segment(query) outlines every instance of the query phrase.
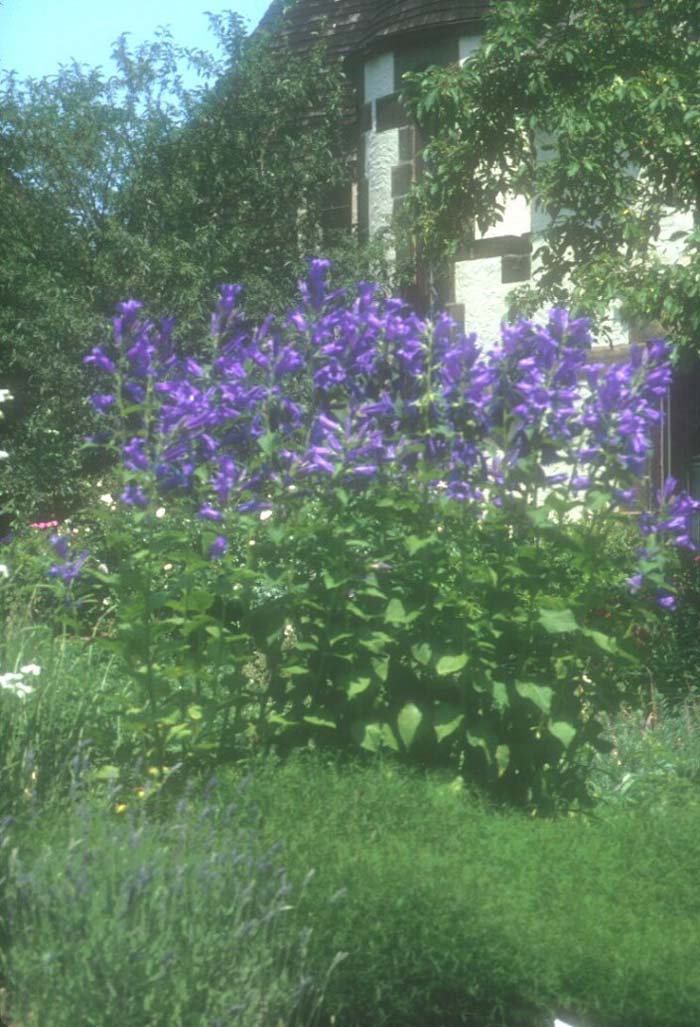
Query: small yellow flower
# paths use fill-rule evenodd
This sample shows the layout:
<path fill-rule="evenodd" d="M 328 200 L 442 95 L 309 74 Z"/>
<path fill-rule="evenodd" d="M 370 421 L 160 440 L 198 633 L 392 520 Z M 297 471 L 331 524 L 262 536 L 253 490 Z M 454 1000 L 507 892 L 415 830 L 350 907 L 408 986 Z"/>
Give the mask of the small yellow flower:
<path fill-rule="evenodd" d="M 115 813 L 120 814 L 127 810 L 127 804 L 123 803 L 119 803 L 115 805 Z"/>

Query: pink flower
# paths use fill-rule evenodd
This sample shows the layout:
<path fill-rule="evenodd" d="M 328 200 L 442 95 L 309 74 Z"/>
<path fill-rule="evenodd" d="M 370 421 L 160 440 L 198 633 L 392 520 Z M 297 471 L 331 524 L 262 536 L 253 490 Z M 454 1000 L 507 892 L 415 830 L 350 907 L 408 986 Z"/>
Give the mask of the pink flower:
<path fill-rule="evenodd" d="M 58 527 L 60 522 L 57 520 L 51 520 L 44 522 L 35 522 L 30 524 L 29 527 L 33 529 L 40 530 L 46 530 Z"/>

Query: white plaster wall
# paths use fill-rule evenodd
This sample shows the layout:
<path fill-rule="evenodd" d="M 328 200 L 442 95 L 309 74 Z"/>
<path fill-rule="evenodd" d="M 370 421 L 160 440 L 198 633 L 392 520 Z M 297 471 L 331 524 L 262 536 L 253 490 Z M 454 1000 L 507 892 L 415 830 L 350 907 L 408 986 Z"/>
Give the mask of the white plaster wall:
<path fill-rule="evenodd" d="M 370 59 L 364 65 L 364 102 L 373 102 L 378 98 L 392 94 L 394 90 L 394 53 L 386 53 Z M 373 115 L 373 127 L 376 127 L 376 120 Z"/>
<path fill-rule="evenodd" d="M 503 203 L 504 207 L 503 215 L 495 225 L 482 234 L 477 228 L 475 234 L 475 239 L 486 238 L 492 238 L 507 235 L 522 235 L 531 231 L 532 225 L 532 216 L 530 204 L 524 197 L 511 195 L 499 196 L 499 202 Z"/>
<path fill-rule="evenodd" d="M 476 260 L 457 262 L 455 266 L 455 302 L 464 304 L 465 312 L 465 332 L 477 332 L 481 346 L 486 349 L 492 348 L 500 339 L 500 326 L 506 310 L 506 297 L 514 286 L 501 283 L 501 257 L 495 257 Z"/>
<path fill-rule="evenodd" d="M 366 174 L 369 184 L 369 233 L 373 234 L 390 224 L 393 214 L 393 203 L 391 186 L 392 178 L 392 169 L 399 161 L 399 129 L 393 129 L 379 133 L 373 131 L 366 133 Z"/>
<path fill-rule="evenodd" d="M 365 134 L 365 175 L 369 184 L 369 233 L 373 234 L 390 224 L 393 214 L 393 202 L 391 189 L 392 169 L 399 162 L 399 129 L 377 132 L 376 101 L 394 92 L 394 53 L 386 53 L 368 60 L 364 67 L 364 100 L 372 104 L 372 129 Z"/>
<path fill-rule="evenodd" d="M 661 229 L 655 247 L 662 261 L 671 264 L 679 263 L 686 264 L 689 258 L 684 254 L 685 238 L 673 240 L 672 236 L 677 232 L 691 232 L 694 227 L 694 220 L 692 214 L 688 212 L 681 212 L 669 209 L 661 220 Z"/>
<path fill-rule="evenodd" d="M 481 35 L 470 35 L 460 37 L 459 42 L 459 57 L 460 63 L 464 63 L 467 59 L 473 55 L 480 45 L 482 37 Z"/>

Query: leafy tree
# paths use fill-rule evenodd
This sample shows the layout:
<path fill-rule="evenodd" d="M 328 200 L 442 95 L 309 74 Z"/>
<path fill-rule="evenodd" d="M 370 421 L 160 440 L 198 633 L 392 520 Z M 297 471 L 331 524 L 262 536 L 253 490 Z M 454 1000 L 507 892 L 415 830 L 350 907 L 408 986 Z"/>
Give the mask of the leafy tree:
<path fill-rule="evenodd" d="M 700 324 L 700 235 L 693 222 L 700 193 L 700 2 L 694 0 L 506 0 L 494 5 L 482 47 L 467 63 L 410 77 L 407 100 L 414 114 L 431 132 L 425 175 L 416 197 L 417 227 L 430 256 L 444 255 L 475 222 L 483 230 L 497 222 L 504 193 L 521 194 L 533 201 L 546 227 L 537 239 L 535 287 L 515 295 L 521 310 L 554 300 L 603 317 L 615 300 L 628 320 L 662 324 L 677 342 L 697 350 Z M 680 260 L 663 260 L 655 244 L 665 230 L 671 209 L 686 215 L 687 227 L 672 239 Z"/>
<path fill-rule="evenodd" d="M 132 51 L 123 36 L 112 50 L 118 72 L 112 76 L 73 63 L 54 77 L 20 83 L 11 71 L 0 77 L 0 198 L 4 213 L 0 230 L 0 331 L 6 347 L 2 382 L 17 398 L 8 411 L 6 449 L 13 455 L 0 482 L 0 505 L 12 519 L 65 514 L 81 500 L 84 475 L 94 468 L 80 443 L 92 426 L 92 414 L 82 398 L 87 386 L 76 366 L 91 344 L 100 340 L 115 303 L 131 295 L 147 300 L 155 315 L 167 312 L 180 317 L 180 333 L 185 339 L 223 281 L 246 280 L 252 312 L 284 307 L 292 296 L 307 256 L 335 241 L 322 231 L 329 189 L 350 181 L 342 134 L 345 83 L 340 68 L 319 48 L 303 59 L 294 57 L 271 37 L 246 36 L 239 16 L 212 17 L 220 57 L 178 47 L 167 33 Z M 347 277 L 369 273 L 357 246 L 346 241 L 343 250 Z M 201 86 L 184 88 L 180 69 L 188 63 L 202 74 Z"/>
<path fill-rule="evenodd" d="M 0 334 L 3 340 L 3 384 L 11 387 L 15 399 L 8 410 L 6 448 L 12 454 L 0 486 L 6 515 L 42 517 L 63 513 L 79 499 L 87 463 L 79 445 L 93 423 L 90 411 L 81 399 L 86 384 L 75 368 L 89 341 L 103 333 L 104 316 L 121 296 L 122 286 L 114 275 L 124 243 L 117 229 L 117 200 L 143 154 L 162 142 L 175 124 L 195 105 L 196 93 L 180 89 L 176 64 L 187 56 L 205 71 L 213 67 L 203 55 L 179 50 L 166 33 L 132 53 L 123 36 L 113 47 L 118 74 L 106 78 L 100 70 L 73 65 L 61 67 L 56 76 L 22 82 L 8 70 L 0 76 L 0 200 L 4 214 L 0 228 Z M 136 253 L 139 244 L 132 238 L 128 248 Z"/>

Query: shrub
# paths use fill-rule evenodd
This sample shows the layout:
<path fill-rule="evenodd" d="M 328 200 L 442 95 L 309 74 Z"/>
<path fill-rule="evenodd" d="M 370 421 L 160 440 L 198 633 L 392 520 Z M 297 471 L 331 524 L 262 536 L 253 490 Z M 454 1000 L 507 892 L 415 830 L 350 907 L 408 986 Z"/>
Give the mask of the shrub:
<path fill-rule="evenodd" d="M 664 343 L 634 348 L 629 363 L 606 368 L 591 361 L 589 325 L 555 309 L 541 327 L 526 321 L 504 329 L 500 345 L 484 353 L 445 316 L 432 325 L 364 283 L 354 297 L 326 290 L 327 261 L 313 261 L 300 306 L 280 325 L 269 319 L 251 334 L 238 307 L 239 288 L 224 286 L 212 323 L 211 352 L 202 360 L 176 355 L 170 320 L 154 327 L 136 300 L 120 305 L 111 349 L 95 346 L 85 362 L 107 377 L 107 390 L 92 395 L 93 407 L 107 416 L 101 443 L 123 458 L 123 480 L 102 551 L 93 556 L 62 533 L 55 536 L 53 575 L 75 603 L 85 602 L 96 581 L 112 595 L 114 615 L 110 641 L 126 658 L 133 684 L 129 716 L 144 740 L 144 758 L 163 766 L 183 758 L 235 755 L 241 737 L 286 749 L 309 742 L 391 751 L 424 764 L 450 764 L 516 801 L 545 805 L 582 795 L 578 756 L 601 744 L 599 713 L 620 703 L 624 667 L 636 657 L 639 627 L 676 605 L 665 568 L 674 566 L 672 545 L 690 545 L 689 519 L 698 505 L 664 485 L 657 509 L 639 518 L 644 546 L 603 556 L 600 541 L 634 509 L 670 371 Z"/>

